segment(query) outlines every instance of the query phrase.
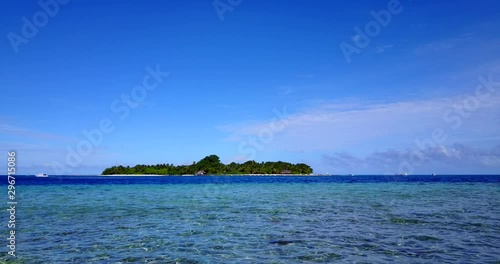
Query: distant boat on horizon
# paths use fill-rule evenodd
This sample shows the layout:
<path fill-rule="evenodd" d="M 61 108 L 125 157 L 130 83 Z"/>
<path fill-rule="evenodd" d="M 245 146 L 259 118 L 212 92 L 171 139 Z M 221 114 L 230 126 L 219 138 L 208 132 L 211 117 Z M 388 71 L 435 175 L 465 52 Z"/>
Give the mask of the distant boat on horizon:
<path fill-rule="evenodd" d="M 35 174 L 35 177 L 48 177 L 48 174 L 44 173 L 38 173 L 40 174 Z"/>

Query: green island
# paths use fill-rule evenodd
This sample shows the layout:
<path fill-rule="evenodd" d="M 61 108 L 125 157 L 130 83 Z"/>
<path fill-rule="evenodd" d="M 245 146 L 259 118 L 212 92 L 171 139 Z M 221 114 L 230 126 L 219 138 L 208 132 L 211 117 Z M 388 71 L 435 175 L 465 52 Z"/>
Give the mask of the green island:
<path fill-rule="evenodd" d="M 127 166 L 113 166 L 104 170 L 101 175 L 231 175 L 254 174 L 270 175 L 275 174 L 310 175 L 313 171 L 309 165 L 302 163 L 294 164 L 280 161 L 274 162 L 263 162 L 259 163 L 252 160 L 240 164 L 233 162 L 227 165 L 222 163 L 217 155 L 210 155 L 190 165 L 183 165 L 175 166 L 171 164 L 143 165 L 137 165 L 133 167 Z"/>

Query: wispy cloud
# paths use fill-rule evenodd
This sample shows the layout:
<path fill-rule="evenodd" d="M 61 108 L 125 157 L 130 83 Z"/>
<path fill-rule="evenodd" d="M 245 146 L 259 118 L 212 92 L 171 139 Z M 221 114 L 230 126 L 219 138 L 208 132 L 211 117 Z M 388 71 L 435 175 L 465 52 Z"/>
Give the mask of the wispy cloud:
<path fill-rule="evenodd" d="M 358 42 L 361 38 L 362 37 L 358 34 L 354 35 L 350 38 L 355 42 Z"/>
<path fill-rule="evenodd" d="M 293 91 L 292 87 L 286 86 L 282 87 L 279 88 L 281 96 L 282 95 L 288 95 L 292 93 L 293 93 Z"/>
<path fill-rule="evenodd" d="M 214 107 L 221 108 L 233 108 L 234 106 L 226 104 L 217 104 L 215 105 L 214 106 Z"/>
<path fill-rule="evenodd" d="M 460 144 L 454 144 L 449 146 L 441 145 L 424 149 L 412 149 L 398 150 L 390 149 L 380 152 L 374 152 L 364 157 L 357 157 L 346 152 L 340 152 L 332 154 L 327 154 L 322 156 L 323 161 L 327 166 L 340 171 L 350 172 L 351 171 L 367 171 L 392 174 L 393 173 L 400 173 L 397 169 L 402 161 L 407 160 L 413 151 L 420 151 L 424 158 L 415 171 L 427 171 L 431 168 L 436 168 L 445 166 L 450 167 L 463 168 L 464 165 L 471 166 L 483 166 L 495 168 L 500 168 L 500 145 L 484 149 L 476 148 Z"/>
<path fill-rule="evenodd" d="M 18 156 L 19 174 L 32 174 L 41 172 L 45 172 L 50 174 L 54 173 L 53 167 L 54 163 L 59 163 L 64 164 L 67 157 L 66 154 L 66 144 L 54 144 L 54 142 L 27 143 L 18 141 L 8 142 L 0 142 L 2 149 L 16 151 Z M 109 150 L 102 147 L 96 147 L 93 151 L 80 165 L 74 168 L 73 172 L 88 173 L 100 173 L 102 169 L 109 166 L 105 161 L 119 156 L 120 154 L 109 152 Z M 0 170 L 7 165 L 8 164 L 0 164 Z"/>
<path fill-rule="evenodd" d="M 474 28 L 454 36 L 445 37 L 426 43 L 421 44 L 415 48 L 415 54 L 422 56 L 427 55 L 432 56 L 437 54 L 460 50 L 460 52 L 469 52 L 477 54 L 484 52 L 493 52 L 493 54 L 497 54 L 498 48 L 497 48 L 500 43 L 500 39 L 497 34 L 493 34 L 498 31 L 498 29 L 494 29 L 480 25 Z"/>
<path fill-rule="evenodd" d="M 446 52 L 451 50 L 457 47 L 458 44 L 459 46 L 463 40 L 464 42 L 464 39 L 458 38 L 451 38 L 453 39 L 448 39 L 434 42 L 421 45 L 416 48 L 415 52 L 419 55 L 423 55 L 439 53 Z"/>
<path fill-rule="evenodd" d="M 316 75 L 309 73 L 307 74 L 302 74 L 298 75 L 298 77 L 303 78 L 312 78 Z"/>
<path fill-rule="evenodd" d="M 386 45 L 377 47 L 376 53 L 381 53 L 388 49 L 392 48 L 395 46 L 392 44 L 388 45 Z"/>
<path fill-rule="evenodd" d="M 417 29 L 425 28 L 429 25 L 428 24 L 422 23 L 418 24 L 411 24 L 410 27 L 413 28 L 419 28 Z"/>
<path fill-rule="evenodd" d="M 20 127 L 4 124 L 0 124 L 0 134 L 6 134 L 21 137 L 37 139 L 52 140 L 62 141 L 67 142 L 75 140 L 67 137 L 57 134 L 41 132 L 28 129 Z"/>
<path fill-rule="evenodd" d="M 350 102 L 345 105 L 338 103 L 324 103 L 320 105 L 310 107 L 296 113 L 288 115 L 286 120 L 287 124 L 285 129 L 279 133 L 269 145 L 276 150 L 297 151 L 301 150 L 310 151 L 322 150 L 329 151 L 363 146 L 372 147 L 386 145 L 386 147 L 406 145 L 411 146 L 416 138 L 429 137 L 434 128 L 441 128 L 447 131 L 451 139 L 463 141 L 494 135 L 500 130 L 500 125 L 497 118 L 500 114 L 500 96 L 493 96 L 480 103 L 476 110 L 466 118 L 462 118 L 459 129 L 452 128 L 457 124 L 449 118 L 459 118 L 458 114 L 453 112 L 456 105 L 461 103 L 468 97 L 460 96 L 446 98 L 385 103 L 358 103 Z M 230 134 L 228 138 L 236 139 L 251 136 L 257 136 L 270 125 L 268 121 L 256 121 L 249 123 L 232 124 L 221 127 Z M 443 116 L 446 112 L 450 112 L 446 121 Z"/>

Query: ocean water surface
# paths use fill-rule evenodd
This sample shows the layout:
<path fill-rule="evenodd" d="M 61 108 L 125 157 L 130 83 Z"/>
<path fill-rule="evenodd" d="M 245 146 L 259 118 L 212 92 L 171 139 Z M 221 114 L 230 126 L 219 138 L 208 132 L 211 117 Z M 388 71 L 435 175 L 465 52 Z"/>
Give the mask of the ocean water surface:
<path fill-rule="evenodd" d="M 384 263 L 388 262 L 405 263 L 500 263 L 500 176 L 398 176 L 255 177 L 236 176 L 230 177 L 209 176 L 195 177 L 140 177 L 68 176 L 41 178 L 30 176 L 17 176 L 16 187 L 16 260 L 11 259 L 5 246 L 0 260 L 15 263 L 299 263 Z M 2 233 L 6 235 L 7 213 L 2 213 Z M 6 193 L 7 185 L 2 183 Z"/>

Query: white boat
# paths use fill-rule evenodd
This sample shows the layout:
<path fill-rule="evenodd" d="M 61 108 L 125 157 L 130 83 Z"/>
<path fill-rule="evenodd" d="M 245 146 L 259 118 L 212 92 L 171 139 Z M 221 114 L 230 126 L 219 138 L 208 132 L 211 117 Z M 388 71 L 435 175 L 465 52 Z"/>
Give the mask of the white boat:
<path fill-rule="evenodd" d="M 36 174 L 35 177 L 48 177 L 48 174 L 44 173 L 38 173 L 40 174 Z"/>

